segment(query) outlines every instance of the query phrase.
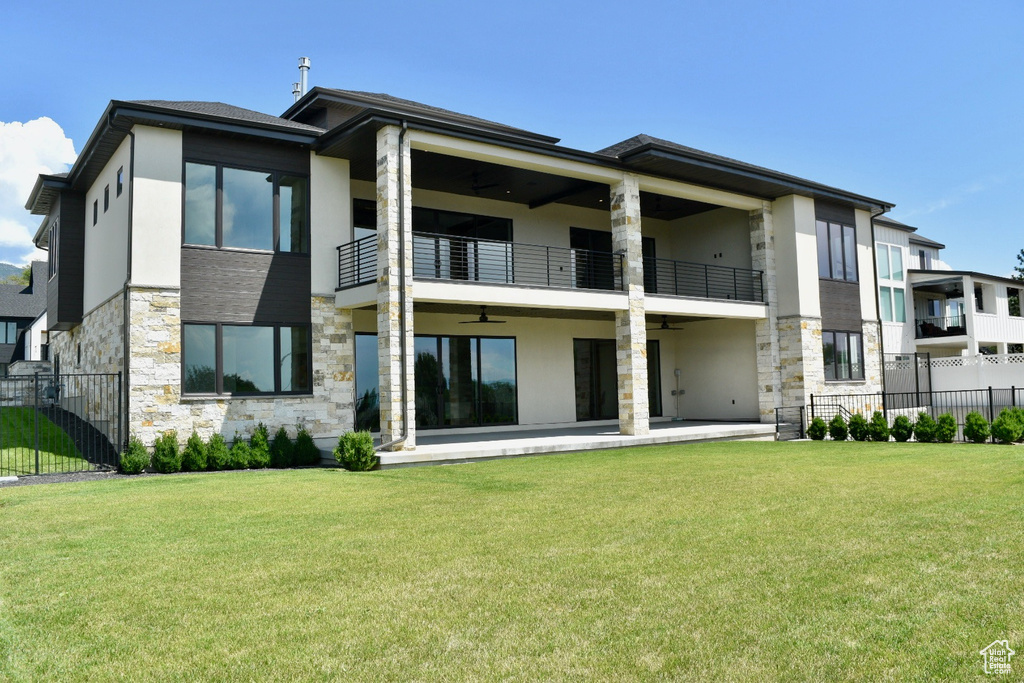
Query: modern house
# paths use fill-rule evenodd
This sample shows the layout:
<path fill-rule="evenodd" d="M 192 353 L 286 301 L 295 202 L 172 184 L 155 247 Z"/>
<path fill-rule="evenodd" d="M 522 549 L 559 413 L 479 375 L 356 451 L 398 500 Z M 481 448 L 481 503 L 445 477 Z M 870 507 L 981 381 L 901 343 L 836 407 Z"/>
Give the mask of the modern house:
<path fill-rule="evenodd" d="M 25 360 L 38 360 L 40 356 L 33 356 L 33 349 L 39 349 L 45 337 L 36 323 L 46 310 L 47 294 L 47 263 L 40 261 L 31 264 L 28 284 L 0 284 L 0 376 L 6 376 L 10 365 L 15 362 Z"/>
<path fill-rule="evenodd" d="M 314 88 L 278 117 L 216 102 L 111 101 L 68 175 L 40 175 L 26 206 L 43 218 L 35 242 L 50 253 L 48 324 L 53 361 L 65 372 L 124 372 L 128 427 L 149 443 L 163 430 L 234 433 L 261 421 L 273 428 L 302 423 L 324 441 L 358 425 L 377 430 L 384 450 L 410 450 L 425 430 L 521 430 L 594 422 L 637 436 L 672 418 L 772 423 L 777 407 L 805 405 L 810 393 L 863 393 L 881 387 L 881 351 L 872 220 L 892 207 L 886 202 L 641 134 L 595 152 L 572 149 L 545 135 L 381 94 Z"/>

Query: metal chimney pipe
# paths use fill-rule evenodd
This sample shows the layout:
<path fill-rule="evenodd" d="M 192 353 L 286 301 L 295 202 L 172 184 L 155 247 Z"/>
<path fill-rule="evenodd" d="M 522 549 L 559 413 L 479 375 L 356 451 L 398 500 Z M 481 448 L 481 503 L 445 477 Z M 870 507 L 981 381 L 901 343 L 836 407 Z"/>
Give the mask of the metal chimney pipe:
<path fill-rule="evenodd" d="M 295 103 L 300 99 L 301 95 L 301 88 L 300 83 L 294 82 L 292 85 L 292 92 Z"/>
<path fill-rule="evenodd" d="M 308 72 L 310 68 L 310 61 L 308 57 L 299 57 L 300 83 L 301 95 L 305 95 L 308 89 Z"/>

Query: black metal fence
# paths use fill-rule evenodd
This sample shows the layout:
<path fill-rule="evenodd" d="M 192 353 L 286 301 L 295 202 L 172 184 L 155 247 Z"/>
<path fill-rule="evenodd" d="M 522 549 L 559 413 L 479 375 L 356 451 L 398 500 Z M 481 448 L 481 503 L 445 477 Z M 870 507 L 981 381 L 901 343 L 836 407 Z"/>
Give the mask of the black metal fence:
<path fill-rule="evenodd" d="M 905 415 L 912 421 L 916 421 L 918 414 L 924 412 L 935 418 L 944 413 L 952 413 L 958 424 L 958 439 L 963 440 L 963 428 L 966 415 L 975 410 L 991 422 L 1007 407 L 1024 406 L 1024 387 L 997 388 L 989 387 L 984 389 L 945 391 L 907 392 L 890 392 L 849 395 L 811 395 L 808 410 L 809 420 L 819 417 L 828 422 L 836 415 L 841 415 L 847 422 L 853 414 L 860 414 L 869 420 L 875 411 L 881 411 L 891 426 L 897 415 Z"/>
<path fill-rule="evenodd" d="M 776 440 L 791 440 L 804 438 L 805 430 L 804 418 L 805 414 L 803 405 L 793 407 L 783 407 L 775 409 L 776 425 Z"/>
<path fill-rule="evenodd" d="M 655 258 L 644 258 L 645 278 L 645 291 L 649 294 L 657 294 L 763 302 L 762 271 Z"/>
<path fill-rule="evenodd" d="M 93 374 L 10 376 L 0 379 L 0 476 L 15 476 L 113 469 L 117 469 L 124 430 L 120 373 L 114 374 Z"/>
<path fill-rule="evenodd" d="M 376 279 L 377 261 L 377 249 L 376 236 L 372 235 L 343 245 L 338 246 L 339 272 L 339 290 L 372 282 Z"/>

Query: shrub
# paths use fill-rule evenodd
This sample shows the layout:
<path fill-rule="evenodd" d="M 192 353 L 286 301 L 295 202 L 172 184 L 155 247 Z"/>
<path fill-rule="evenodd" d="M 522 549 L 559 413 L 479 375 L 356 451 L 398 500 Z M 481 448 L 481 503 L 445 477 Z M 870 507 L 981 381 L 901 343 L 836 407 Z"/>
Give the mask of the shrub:
<path fill-rule="evenodd" d="M 245 469 L 249 467 L 251 459 L 251 449 L 246 441 L 236 432 L 231 448 L 229 452 L 228 465 L 228 469 Z"/>
<path fill-rule="evenodd" d="M 989 423 L 978 411 L 971 411 L 965 417 L 964 434 L 965 438 L 975 443 L 983 443 L 987 442 L 991 434 Z"/>
<path fill-rule="evenodd" d="M 294 446 L 284 427 L 281 427 L 276 433 L 273 440 L 270 445 L 270 467 L 281 468 L 292 467 L 294 460 Z"/>
<path fill-rule="evenodd" d="M 310 466 L 319 464 L 321 459 L 320 451 L 313 440 L 310 434 L 304 427 L 300 427 L 298 431 L 294 447 L 293 456 L 293 463 L 302 466 Z"/>
<path fill-rule="evenodd" d="M 827 432 L 827 425 L 821 417 L 814 417 L 807 429 L 807 436 L 813 440 L 823 440 Z"/>
<path fill-rule="evenodd" d="M 868 427 L 870 439 L 877 442 L 888 442 L 890 437 L 890 429 L 886 419 L 881 411 L 874 411 Z"/>
<path fill-rule="evenodd" d="M 334 455 L 339 464 L 347 470 L 356 471 L 366 471 L 371 469 L 378 463 L 378 458 L 374 450 L 373 439 L 369 432 L 365 431 L 356 432 L 348 431 L 341 435 L 337 446 L 334 451 Z"/>
<path fill-rule="evenodd" d="M 230 452 L 222 435 L 218 433 L 214 433 L 211 437 L 208 444 L 208 469 L 213 470 L 221 470 L 228 469 L 230 458 Z"/>
<path fill-rule="evenodd" d="M 840 414 L 837 413 L 829 423 L 828 430 L 832 439 L 836 441 L 846 441 L 848 434 L 848 427 L 845 421 Z"/>
<path fill-rule="evenodd" d="M 193 430 L 185 445 L 182 455 L 181 469 L 185 471 L 202 471 L 207 468 L 208 460 L 208 449 L 199 435 Z"/>
<path fill-rule="evenodd" d="M 174 473 L 181 471 L 182 457 L 179 448 L 176 430 L 169 430 L 155 440 L 152 465 L 157 472 L 164 473 Z"/>
<path fill-rule="evenodd" d="M 940 415 L 937 419 L 937 423 L 936 438 L 939 443 L 952 443 L 956 437 L 958 429 L 958 425 L 954 416 L 948 412 Z"/>
<path fill-rule="evenodd" d="M 933 443 L 936 439 L 938 430 L 938 426 L 934 419 L 926 412 L 921 411 L 918 416 L 918 420 L 914 427 L 914 435 L 917 441 L 921 443 Z"/>
<path fill-rule="evenodd" d="M 915 425 L 911 422 L 909 418 L 904 415 L 899 415 L 894 420 L 891 431 L 892 437 L 898 442 L 907 442 L 914 433 Z"/>
<path fill-rule="evenodd" d="M 849 424 L 849 432 L 851 437 L 856 441 L 864 441 L 868 440 L 869 434 L 869 426 L 867 420 L 860 414 L 858 413 L 851 416 Z"/>
<path fill-rule="evenodd" d="M 249 443 L 250 453 L 249 467 L 254 468 L 265 468 L 269 466 L 271 458 L 270 454 L 269 433 L 267 427 L 261 422 L 257 426 L 253 433 Z"/>
<path fill-rule="evenodd" d="M 993 422 L 991 426 L 992 435 L 999 443 L 1009 444 L 1020 439 L 1024 426 L 1022 426 L 1018 413 L 1015 409 L 1009 408 L 1004 408 Z"/>
<path fill-rule="evenodd" d="M 133 475 L 141 473 L 150 463 L 150 456 L 142 442 L 138 437 L 132 436 L 126 448 L 120 455 L 120 471 L 125 474 Z"/>

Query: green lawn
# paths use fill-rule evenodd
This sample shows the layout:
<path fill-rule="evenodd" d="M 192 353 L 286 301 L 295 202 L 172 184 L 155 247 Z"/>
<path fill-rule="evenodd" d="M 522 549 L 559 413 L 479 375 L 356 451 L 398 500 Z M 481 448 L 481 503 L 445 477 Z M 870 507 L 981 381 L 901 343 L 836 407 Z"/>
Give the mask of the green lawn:
<path fill-rule="evenodd" d="M 31 407 L 14 407 L 4 406 L 0 411 L 0 476 L 31 474 L 36 474 L 35 424 L 36 410 Z M 88 463 L 83 460 L 72 439 L 54 423 L 43 415 L 39 413 L 39 473 L 65 472 L 89 469 Z"/>
<path fill-rule="evenodd" d="M 979 651 L 998 637 L 1024 653 L 1024 451 L 1014 446 L 800 443 L 726 443 L 597 452 L 357 474 L 326 470 L 231 472 L 0 489 L 0 680 L 152 680 L 476 680 L 489 679 L 905 681 L 983 679 Z M 1024 673 L 1024 654 L 1013 662 L 1015 681 Z"/>

